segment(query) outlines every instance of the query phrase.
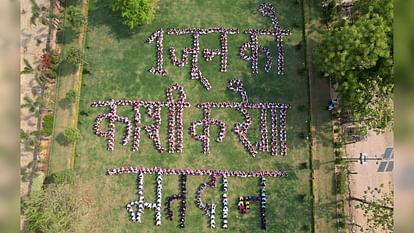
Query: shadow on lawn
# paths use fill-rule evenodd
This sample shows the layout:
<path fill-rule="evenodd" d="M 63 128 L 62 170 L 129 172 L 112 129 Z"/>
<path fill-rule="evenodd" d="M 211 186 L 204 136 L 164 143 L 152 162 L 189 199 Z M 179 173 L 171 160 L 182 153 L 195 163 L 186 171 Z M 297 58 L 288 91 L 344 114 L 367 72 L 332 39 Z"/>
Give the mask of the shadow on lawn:
<path fill-rule="evenodd" d="M 68 146 L 70 143 L 66 140 L 64 135 L 62 134 L 64 133 L 59 133 L 56 137 L 55 139 L 58 144 L 62 146 Z"/>
<path fill-rule="evenodd" d="M 105 0 L 101 1 L 98 1 L 91 5 L 89 9 L 89 14 L 88 25 L 90 28 L 102 25 L 106 25 L 110 28 L 112 35 L 118 39 L 128 38 L 140 31 L 140 27 L 138 27 L 131 29 L 126 25 L 122 23 L 122 20 L 119 12 L 113 12 L 111 8 L 109 0 Z"/>

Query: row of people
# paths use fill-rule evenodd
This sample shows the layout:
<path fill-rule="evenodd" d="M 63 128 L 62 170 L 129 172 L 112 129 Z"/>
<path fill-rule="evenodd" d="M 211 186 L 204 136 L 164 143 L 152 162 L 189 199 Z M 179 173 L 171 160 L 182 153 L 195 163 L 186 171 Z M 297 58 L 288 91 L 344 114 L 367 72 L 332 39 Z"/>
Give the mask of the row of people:
<path fill-rule="evenodd" d="M 143 174 L 139 174 L 137 178 L 137 183 L 138 199 L 139 200 L 128 203 L 126 207 L 127 208 L 127 212 L 130 214 L 130 218 L 132 222 L 142 222 L 142 220 L 141 216 L 143 212 L 144 208 L 155 208 L 155 203 L 153 204 L 148 203 L 144 203 L 144 178 Z M 136 212 L 134 211 L 134 207 L 138 207 L 137 208 Z"/>
<path fill-rule="evenodd" d="M 116 106 L 114 111 L 114 108 L 110 113 L 104 114 L 99 115 L 96 119 L 93 127 L 94 131 L 97 136 L 107 138 L 107 150 L 112 151 L 114 150 L 115 144 L 115 122 L 120 122 L 126 125 L 126 129 L 122 141 L 122 145 L 124 145 L 128 144 L 131 136 L 132 126 L 131 122 L 130 121 L 127 117 L 123 117 L 116 114 Z M 108 129 L 107 131 L 103 131 L 101 127 L 102 123 L 105 119 L 109 119 Z"/>
<path fill-rule="evenodd" d="M 183 153 L 183 142 L 184 138 L 183 133 L 183 114 L 184 108 L 189 106 L 189 103 L 186 102 L 186 94 L 183 87 L 177 84 L 175 84 L 167 89 L 167 93 L 166 94 L 167 98 L 167 102 L 169 110 L 168 123 L 169 124 L 168 135 L 169 153 L 174 153 L 175 151 L 179 153 Z M 178 92 L 179 99 L 176 102 L 173 98 L 173 92 Z"/>
<path fill-rule="evenodd" d="M 207 107 L 216 108 L 239 108 L 258 109 L 285 109 L 290 108 L 290 105 L 285 103 L 261 102 L 257 103 L 239 102 L 202 102 L 204 103 L 197 104 L 196 107 L 203 108 Z"/>
<path fill-rule="evenodd" d="M 235 126 L 234 131 L 239 137 L 239 139 L 243 145 L 247 150 L 254 158 L 257 153 L 257 152 L 252 143 L 248 140 L 247 136 L 247 132 L 249 129 L 251 125 L 251 118 L 249 113 L 246 108 L 240 108 L 239 111 L 243 114 L 245 121 L 242 123 L 236 123 Z"/>
<path fill-rule="evenodd" d="M 162 182 L 163 178 L 161 173 L 158 173 L 156 180 L 156 202 L 152 203 L 144 202 L 144 178 L 142 173 L 140 173 L 137 178 L 138 196 L 138 200 L 128 203 L 126 207 L 127 211 L 130 215 L 130 220 L 133 222 L 142 222 L 142 214 L 144 211 L 144 209 L 154 209 L 155 211 L 154 222 L 155 220 L 155 225 L 160 226 L 161 224 L 161 212 L 162 190 Z M 138 208 L 134 211 L 134 207 Z"/>
<path fill-rule="evenodd" d="M 271 147 L 271 151 L 272 155 L 277 155 L 278 149 L 278 147 L 277 140 L 274 140 L 278 138 L 278 127 L 273 127 L 272 125 L 271 132 L 272 142 Z M 277 112 L 273 110 L 271 112 L 271 122 L 277 122 Z"/>
<path fill-rule="evenodd" d="M 161 224 L 161 215 L 162 197 L 162 190 L 163 188 L 162 183 L 163 179 L 162 177 L 162 173 L 159 172 L 157 175 L 156 182 L 157 183 L 156 190 L 156 204 L 155 211 L 156 209 L 155 216 L 155 224 L 156 226 L 160 226 Z"/>
<path fill-rule="evenodd" d="M 211 229 L 215 229 L 216 224 L 215 217 L 216 209 L 216 205 L 214 203 L 210 203 L 212 204 L 209 204 L 209 214 L 210 224 L 209 224 Z"/>
<path fill-rule="evenodd" d="M 150 72 L 153 74 L 157 75 L 164 76 L 168 74 L 167 70 L 163 68 L 164 61 L 163 60 L 163 39 L 164 31 L 160 28 L 147 39 L 148 44 L 149 43 L 154 43 L 152 42 L 156 41 L 156 56 L 157 58 L 156 63 L 156 67 L 152 67 L 149 71 Z"/>
<path fill-rule="evenodd" d="M 227 35 L 230 34 L 234 34 L 238 33 L 238 29 L 227 29 L 221 28 L 218 30 L 213 30 L 208 32 L 208 33 L 213 32 L 220 32 L 220 49 L 204 49 L 203 54 L 206 61 L 210 62 L 215 56 L 220 55 L 220 67 L 221 67 L 220 71 L 223 72 L 227 72 L 228 62 L 228 39 Z"/>
<path fill-rule="evenodd" d="M 214 203 L 210 203 L 206 205 L 202 202 L 201 195 L 207 188 L 215 188 L 216 186 L 216 176 L 210 176 L 210 180 L 206 183 L 204 183 L 200 184 L 196 191 L 195 196 L 195 200 L 196 206 L 206 214 L 209 218 L 209 222 L 210 228 L 214 229 L 216 224 L 215 217 L 215 212 L 216 206 Z"/>
<path fill-rule="evenodd" d="M 241 102 L 243 103 L 247 103 L 248 101 L 248 99 L 246 91 L 245 92 L 243 81 L 242 83 L 241 79 L 237 78 L 238 79 L 233 79 L 229 81 L 228 88 L 230 90 L 240 94 L 242 99 Z"/>
<path fill-rule="evenodd" d="M 278 75 L 282 75 L 284 72 L 284 59 L 283 40 L 283 36 L 288 36 L 292 33 L 288 30 L 282 30 L 279 24 L 279 23 L 274 6 L 270 3 L 262 3 L 261 5 L 260 3 L 258 10 L 261 14 L 262 16 L 271 18 L 272 24 L 272 26 L 275 31 L 274 35 L 276 39 L 276 46 L 278 49 L 278 65 L 277 69 L 278 71 Z"/>
<path fill-rule="evenodd" d="M 120 167 L 118 168 L 112 168 L 107 171 L 107 175 L 132 174 L 155 174 L 159 173 L 167 175 L 186 175 L 217 176 L 238 177 L 260 177 L 264 176 L 277 177 L 286 177 L 288 174 L 282 171 L 271 171 L 267 170 L 259 171 L 242 171 L 238 170 L 234 171 L 229 170 L 197 169 L 167 169 L 156 167 L 149 168 L 141 167 Z"/>
<path fill-rule="evenodd" d="M 224 32 L 230 34 L 235 34 L 239 32 L 239 30 L 235 28 L 228 28 L 216 27 L 212 27 L 210 28 L 171 28 L 167 30 L 167 33 L 170 35 L 178 35 L 189 34 L 193 34 L 195 33 L 200 35 L 204 35 L 212 33 L 222 33 Z"/>
<path fill-rule="evenodd" d="M 206 183 L 201 183 L 203 184 L 200 184 L 196 191 L 195 196 L 195 203 L 197 207 L 198 208 L 203 211 L 203 212 L 207 214 L 208 210 L 208 208 L 202 201 L 201 194 L 210 186 Z"/>
<path fill-rule="evenodd" d="M 193 121 L 189 129 L 190 133 L 190 135 L 196 140 L 203 141 L 203 153 L 208 154 L 209 151 L 210 131 L 209 129 L 211 125 L 216 125 L 219 129 L 219 134 L 216 140 L 216 142 L 221 143 L 224 138 L 226 135 L 226 126 L 224 122 L 220 120 L 216 119 L 211 119 L 210 117 L 211 113 L 211 109 L 207 108 L 203 108 L 203 120 Z M 202 127 L 203 129 L 203 133 L 204 134 L 200 135 L 197 133 L 197 127 Z"/>
<path fill-rule="evenodd" d="M 261 177 L 260 180 L 260 199 L 259 197 L 260 203 L 260 210 L 261 228 L 265 230 L 266 230 L 266 179 L 265 177 Z"/>
<path fill-rule="evenodd" d="M 281 154 L 282 156 L 286 156 L 287 154 L 287 132 L 286 127 L 287 121 L 286 123 L 287 118 L 287 114 L 285 110 L 281 110 L 280 113 L 280 130 L 281 148 Z"/>
<path fill-rule="evenodd" d="M 173 212 L 171 208 L 171 202 L 174 200 L 180 200 L 179 218 L 179 222 L 178 227 L 181 228 L 185 228 L 185 223 L 186 203 L 186 199 L 187 191 L 186 187 L 187 177 L 186 175 L 181 175 L 179 180 L 180 186 L 180 193 L 179 195 L 175 194 L 171 196 L 167 197 L 166 204 L 167 220 L 168 218 L 172 222 Z"/>
<path fill-rule="evenodd" d="M 260 121 L 260 138 L 257 144 L 258 150 L 264 152 L 268 152 L 269 148 L 268 147 L 269 139 L 268 141 L 268 136 L 267 117 L 267 111 L 263 109 L 261 110 Z"/>
<path fill-rule="evenodd" d="M 223 189 L 222 200 L 223 204 L 222 215 L 222 227 L 223 229 L 227 229 L 228 227 L 228 210 L 229 212 L 228 205 L 228 198 L 227 194 L 228 190 L 228 181 L 227 176 L 223 176 L 223 180 L 222 178 L 223 184 Z"/>
<path fill-rule="evenodd" d="M 275 28 L 279 27 L 279 24 L 276 15 L 274 7 L 272 3 L 261 3 L 258 8 L 258 11 L 262 16 L 271 18 L 272 20 L 272 26 Z"/>
<path fill-rule="evenodd" d="M 180 175 L 180 184 L 181 200 L 181 204 L 179 213 L 180 213 L 179 223 L 179 227 L 181 228 L 185 228 L 185 220 L 186 206 L 186 202 L 187 198 L 186 197 L 187 193 L 186 184 L 187 180 L 187 176 L 186 175 L 182 175 L 181 177 Z"/>
<path fill-rule="evenodd" d="M 258 35 L 264 35 L 271 36 L 275 37 L 275 40 L 278 54 L 277 61 L 277 75 L 283 75 L 284 71 L 284 58 L 283 41 L 283 37 L 291 35 L 290 31 L 281 29 L 279 22 L 276 16 L 275 9 L 271 3 L 263 3 L 259 5 L 258 10 L 262 16 L 271 18 L 273 30 L 259 29 L 249 29 L 245 30 L 245 34 L 250 34 L 250 42 L 244 43 L 240 48 L 240 58 L 247 61 L 251 62 L 252 73 L 258 73 L 258 57 L 259 53 L 265 54 L 266 58 L 266 62 L 265 71 L 268 72 L 270 71 L 272 64 L 273 57 L 271 53 L 270 49 L 264 47 L 259 45 L 258 40 Z M 251 50 L 250 56 L 246 51 Z"/>
<path fill-rule="evenodd" d="M 161 153 L 162 153 L 166 150 L 165 149 L 161 144 L 159 133 L 161 122 L 161 107 L 159 102 L 156 102 L 151 106 L 146 109 L 146 114 L 156 121 L 152 124 L 145 127 L 145 130 L 149 138 L 153 140 L 155 148 Z"/>

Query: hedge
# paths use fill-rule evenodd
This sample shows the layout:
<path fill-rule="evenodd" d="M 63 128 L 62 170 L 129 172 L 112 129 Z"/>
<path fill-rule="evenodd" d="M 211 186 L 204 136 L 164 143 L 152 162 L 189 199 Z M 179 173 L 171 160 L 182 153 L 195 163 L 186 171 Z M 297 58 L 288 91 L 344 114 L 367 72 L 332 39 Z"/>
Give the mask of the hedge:
<path fill-rule="evenodd" d="M 53 128 L 53 122 L 54 120 L 53 115 L 46 115 L 43 119 L 43 126 L 42 135 L 45 136 L 50 136 L 52 134 Z"/>
<path fill-rule="evenodd" d="M 338 175 L 338 193 L 341 194 L 345 194 L 346 190 L 346 173 L 345 171 L 341 171 Z"/>

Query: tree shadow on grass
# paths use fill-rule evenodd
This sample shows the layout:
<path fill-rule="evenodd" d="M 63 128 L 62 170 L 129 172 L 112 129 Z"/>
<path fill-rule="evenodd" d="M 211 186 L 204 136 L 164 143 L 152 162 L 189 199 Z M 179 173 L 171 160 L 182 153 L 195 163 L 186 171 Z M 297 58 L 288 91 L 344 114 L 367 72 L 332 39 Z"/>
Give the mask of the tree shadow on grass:
<path fill-rule="evenodd" d="M 70 144 L 65 138 L 63 134 L 64 133 L 59 133 L 55 138 L 56 141 L 59 145 L 64 146 L 68 146 Z"/>
<path fill-rule="evenodd" d="M 289 163 L 275 162 L 273 166 L 271 167 L 275 167 L 277 170 L 289 173 L 286 179 L 291 180 L 297 180 L 298 178 L 295 171 L 297 169 L 290 164 Z"/>
<path fill-rule="evenodd" d="M 65 61 L 62 61 L 59 65 L 58 69 L 58 73 L 60 77 L 65 76 L 67 76 L 75 74 L 77 70 L 77 66 L 69 63 Z"/>
<path fill-rule="evenodd" d="M 336 217 L 336 201 L 332 201 L 334 202 L 317 203 L 315 207 L 315 210 L 317 217 L 322 218 L 331 219 L 335 219 Z"/>
<path fill-rule="evenodd" d="M 58 103 L 60 108 L 65 109 L 69 109 L 72 105 L 72 103 L 70 102 L 71 101 L 65 98 L 61 99 Z"/>
<path fill-rule="evenodd" d="M 128 38 L 137 33 L 139 33 L 140 29 L 138 26 L 133 29 L 131 29 L 126 25 L 122 23 L 121 14 L 120 12 L 116 12 L 112 11 L 111 6 L 111 2 L 107 0 L 102 0 L 104 1 L 99 1 L 94 4 L 90 6 L 89 11 L 88 18 L 89 16 L 88 23 L 88 27 L 96 27 L 101 25 L 105 25 L 109 27 L 112 33 L 117 39 Z"/>
<path fill-rule="evenodd" d="M 72 28 L 68 27 L 64 27 L 62 30 L 58 30 L 57 35 L 57 42 L 60 44 L 69 44 L 76 40 L 79 36 L 79 32 L 74 31 Z"/>

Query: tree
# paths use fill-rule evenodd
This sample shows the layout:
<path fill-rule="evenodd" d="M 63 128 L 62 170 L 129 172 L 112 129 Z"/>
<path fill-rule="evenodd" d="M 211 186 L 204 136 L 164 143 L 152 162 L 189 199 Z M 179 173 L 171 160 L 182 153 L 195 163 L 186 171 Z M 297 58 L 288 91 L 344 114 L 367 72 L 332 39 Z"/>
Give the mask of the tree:
<path fill-rule="evenodd" d="M 75 103 L 76 97 L 76 91 L 72 90 L 71 90 L 67 92 L 65 96 L 65 100 L 70 106 L 74 101 Z"/>
<path fill-rule="evenodd" d="M 70 46 L 64 53 L 63 60 L 73 65 L 77 65 L 81 64 L 86 63 L 85 60 L 83 51 L 78 47 Z"/>
<path fill-rule="evenodd" d="M 354 14 L 350 21 L 341 19 L 322 32 L 322 39 L 319 44 L 317 51 L 318 56 L 317 59 L 319 66 L 324 75 L 338 80 L 338 91 L 340 95 L 342 108 L 346 111 L 350 113 L 350 119 L 355 122 L 363 123 L 370 129 L 378 131 L 382 131 L 392 127 L 393 119 L 393 113 L 392 100 L 394 87 L 393 72 L 393 58 L 392 21 L 393 17 L 391 0 L 379 1 L 381 0 L 367 1 L 357 0 L 355 4 Z"/>
<path fill-rule="evenodd" d="M 78 31 L 82 28 L 81 27 L 85 26 L 87 21 L 85 16 L 80 8 L 72 5 L 69 5 L 65 10 L 65 14 L 66 18 L 65 19 L 67 23 L 66 25 L 76 32 L 80 32 Z"/>
<path fill-rule="evenodd" d="M 30 0 L 31 4 L 31 11 L 32 15 L 30 19 L 30 23 L 34 25 L 36 25 L 37 21 L 40 20 L 40 22 L 44 25 L 48 25 L 51 14 L 49 9 L 44 6 L 39 6 L 35 0 Z"/>
<path fill-rule="evenodd" d="M 40 145 L 40 141 L 38 139 L 37 131 L 30 132 L 26 132 L 22 129 L 21 128 L 20 135 L 20 142 L 23 144 L 25 152 L 26 151 L 33 151 L 35 147 Z"/>
<path fill-rule="evenodd" d="M 380 228 L 387 232 L 394 232 L 393 211 L 394 203 L 393 199 L 394 197 L 394 193 L 392 189 L 391 189 L 390 193 L 385 193 L 381 190 L 384 186 L 382 183 L 380 186 L 373 189 L 368 186 L 367 190 L 365 190 L 362 199 L 358 198 L 354 198 L 352 199 L 360 202 L 355 207 L 363 211 L 363 215 L 367 218 L 368 228 L 373 231 Z"/>
<path fill-rule="evenodd" d="M 35 99 L 34 100 L 29 97 L 30 96 L 26 96 L 23 98 L 24 104 L 21 105 L 22 108 L 28 108 L 30 112 L 37 114 L 38 113 L 40 108 L 42 105 L 42 101 L 40 97 L 38 97 Z"/>
<path fill-rule="evenodd" d="M 364 0 L 354 0 L 352 3 L 353 5 L 352 9 L 354 17 L 357 18 L 363 15 L 373 13 L 381 15 L 386 21 L 388 25 L 392 25 L 394 16 L 394 1 L 392 0 L 372 0 L 368 1 Z"/>
<path fill-rule="evenodd" d="M 75 128 L 66 128 L 63 133 L 64 139 L 69 143 L 74 143 L 80 139 L 81 137 L 81 135 L 79 129 Z"/>
<path fill-rule="evenodd" d="M 155 15 L 155 4 L 153 0 L 112 0 L 112 10 L 115 11 L 120 12 L 124 24 L 125 24 L 131 29 L 139 25 L 149 24 L 153 19 Z"/>
<path fill-rule="evenodd" d="M 44 53 L 40 56 L 41 62 L 34 67 L 31 65 L 27 59 L 23 59 L 25 66 L 23 70 L 22 69 L 21 74 L 33 74 L 36 82 L 38 83 L 41 88 L 45 88 L 47 83 L 54 83 L 57 76 L 57 72 L 56 72 L 59 61 L 59 56 L 57 52 L 55 51 L 50 51 Z"/>
<path fill-rule="evenodd" d="M 78 221 L 80 216 L 80 204 L 79 196 L 75 194 L 69 186 L 65 185 L 48 185 L 44 190 L 36 191 L 22 203 L 22 211 L 26 219 L 26 227 L 29 232 L 44 233 L 53 233 L 74 232 L 74 225 L 73 223 Z"/>

